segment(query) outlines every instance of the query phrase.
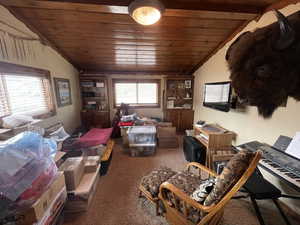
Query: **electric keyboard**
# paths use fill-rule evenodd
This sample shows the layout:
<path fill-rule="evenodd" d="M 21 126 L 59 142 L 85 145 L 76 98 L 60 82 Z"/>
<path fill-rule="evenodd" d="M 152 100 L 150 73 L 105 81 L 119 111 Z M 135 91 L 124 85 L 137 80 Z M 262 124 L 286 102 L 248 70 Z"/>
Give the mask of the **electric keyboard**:
<path fill-rule="evenodd" d="M 253 141 L 237 146 L 237 150 L 246 149 L 253 152 L 259 150 L 263 151 L 263 156 L 259 163 L 259 165 L 274 175 L 278 177 L 284 181 L 290 186 L 296 190 L 300 192 L 300 160 L 282 151 L 272 147 L 266 144 L 261 143 L 257 141 Z"/>

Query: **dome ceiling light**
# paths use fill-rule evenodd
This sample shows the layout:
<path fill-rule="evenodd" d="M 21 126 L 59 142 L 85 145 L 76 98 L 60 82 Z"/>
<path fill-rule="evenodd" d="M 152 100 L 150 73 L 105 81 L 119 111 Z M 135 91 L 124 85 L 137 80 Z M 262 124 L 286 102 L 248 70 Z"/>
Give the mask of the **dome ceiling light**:
<path fill-rule="evenodd" d="M 159 21 L 165 9 L 164 5 L 158 0 L 133 0 L 135 1 L 131 2 L 128 8 L 129 13 L 132 18 L 138 23 L 144 25 L 151 25 Z"/>

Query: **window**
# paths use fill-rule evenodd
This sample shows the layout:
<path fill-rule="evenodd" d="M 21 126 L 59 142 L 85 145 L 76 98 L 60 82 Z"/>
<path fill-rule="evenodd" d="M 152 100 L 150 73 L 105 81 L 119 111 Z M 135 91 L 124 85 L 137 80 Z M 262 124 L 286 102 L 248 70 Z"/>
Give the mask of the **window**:
<path fill-rule="evenodd" d="M 0 63 L 0 117 L 15 114 L 22 114 L 40 117 L 48 114 L 53 113 L 54 109 L 52 101 L 51 89 L 50 82 L 50 76 L 47 71 L 26 67 L 19 66 L 11 64 L 4 63 Z"/>
<path fill-rule="evenodd" d="M 130 104 L 130 106 L 139 107 L 160 107 L 160 80 L 129 80 L 113 80 L 115 102 L 115 106 L 119 106 L 122 103 Z"/>

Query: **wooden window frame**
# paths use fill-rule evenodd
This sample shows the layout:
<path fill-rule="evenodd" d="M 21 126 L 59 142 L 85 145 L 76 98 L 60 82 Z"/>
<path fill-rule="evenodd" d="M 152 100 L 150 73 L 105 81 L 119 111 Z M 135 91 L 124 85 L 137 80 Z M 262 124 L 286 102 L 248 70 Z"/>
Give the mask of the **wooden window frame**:
<path fill-rule="evenodd" d="M 50 100 L 50 104 L 49 106 L 50 110 L 49 112 L 38 115 L 33 116 L 34 119 L 45 119 L 53 116 L 56 115 L 56 107 L 54 102 L 55 100 L 53 90 L 52 81 L 50 73 L 50 71 L 42 69 L 26 66 L 11 63 L 1 62 L 0 63 L 0 73 L 10 73 L 18 75 L 26 75 L 34 77 L 38 77 L 47 79 L 49 82 Z"/>
<path fill-rule="evenodd" d="M 116 103 L 116 95 L 115 84 L 118 83 L 156 83 L 157 85 L 157 104 L 148 105 L 146 104 L 129 105 L 130 108 L 160 108 L 161 106 L 161 80 L 159 79 L 112 79 L 112 87 L 114 108 L 118 108 L 119 107 Z"/>

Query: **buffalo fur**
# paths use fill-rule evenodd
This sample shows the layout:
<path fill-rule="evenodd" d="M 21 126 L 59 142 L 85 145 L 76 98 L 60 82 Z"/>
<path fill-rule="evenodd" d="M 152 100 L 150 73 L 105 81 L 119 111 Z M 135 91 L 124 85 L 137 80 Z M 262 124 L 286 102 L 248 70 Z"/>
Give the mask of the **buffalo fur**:
<path fill-rule="evenodd" d="M 300 17 L 298 12 L 288 19 L 296 34 L 296 39 L 289 47 L 283 50 L 276 50 L 274 46 L 280 35 L 279 23 L 275 23 L 265 27 L 257 29 L 253 32 L 247 32 L 242 34 L 230 47 L 227 52 L 226 57 L 231 75 L 232 85 L 239 98 L 258 108 L 258 113 L 266 118 L 271 117 L 276 108 L 286 102 L 289 95 L 299 101 L 300 99 Z"/>

